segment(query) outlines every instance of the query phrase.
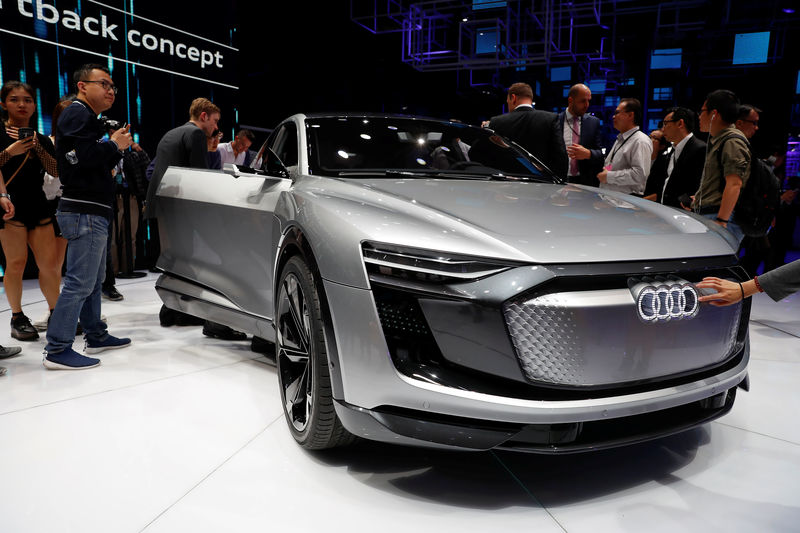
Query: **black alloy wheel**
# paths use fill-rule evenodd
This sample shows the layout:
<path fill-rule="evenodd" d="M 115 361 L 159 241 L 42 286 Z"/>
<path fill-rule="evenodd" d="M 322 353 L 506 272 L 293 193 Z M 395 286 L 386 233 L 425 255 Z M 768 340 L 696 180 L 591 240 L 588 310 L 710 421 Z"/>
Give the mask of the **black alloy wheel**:
<path fill-rule="evenodd" d="M 301 257 L 295 255 L 286 264 L 281 273 L 276 304 L 277 364 L 282 403 L 289 428 L 297 443 L 307 449 L 323 449 L 349 444 L 354 437 L 343 428 L 334 411 L 320 301 L 312 273 Z"/>

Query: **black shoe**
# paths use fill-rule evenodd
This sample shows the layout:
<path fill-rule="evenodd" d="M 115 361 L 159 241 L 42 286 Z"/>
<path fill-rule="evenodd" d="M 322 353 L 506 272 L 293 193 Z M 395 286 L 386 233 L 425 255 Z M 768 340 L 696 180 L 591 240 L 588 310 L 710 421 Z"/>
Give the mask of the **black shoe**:
<path fill-rule="evenodd" d="M 159 313 L 159 322 L 162 327 L 169 327 L 175 325 L 175 316 L 176 312 L 168 308 L 163 304 Z"/>
<path fill-rule="evenodd" d="M 4 359 L 8 358 L 13 357 L 21 353 L 22 349 L 21 347 L 6 347 L 0 346 L 0 359 Z"/>
<path fill-rule="evenodd" d="M 16 317 L 11 317 L 11 336 L 22 341 L 30 341 L 38 339 L 39 335 L 37 331 L 33 326 L 27 316 L 23 314 Z"/>
<path fill-rule="evenodd" d="M 202 332 L 205 335 L 209 337 L 235 341 L 246 340 L 247 336 L 245 333 L 236 331 L 227 326 L 209 321 L 205 321 Z"/>
<path fill-rule="evenodd" d="M 182 312 L 170 309 L 163 305 L 159 313 L 159 322 L 162 327 L 169 327 L 174 325 L 181 326 L 190 326 L 203 325 L 206 320 Z"/>
<path fill-rule="evenodd" d="M 274 343 L 260 337 L 253 336 L 251 342 L 251 351 L 267 355 L 273 358 L 275 357 L 275 347 Z"/>
<path fill-rule="evenodd" d="M 102 289 L 102 297 L 109 300 L 114 301 L 120 301 L 124 299 L 124 296 L 118 291 L 114 285 L 111 285 L 110 287 Z"/>

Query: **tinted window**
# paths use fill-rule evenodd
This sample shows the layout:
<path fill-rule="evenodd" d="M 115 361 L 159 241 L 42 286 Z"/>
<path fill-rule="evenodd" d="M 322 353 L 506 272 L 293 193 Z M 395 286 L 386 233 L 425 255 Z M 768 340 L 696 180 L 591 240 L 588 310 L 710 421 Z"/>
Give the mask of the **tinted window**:
<path fill-rule="evenodd" d="M 272 145 L 272 149 L 286 167 L 298 165 L 297 136 L 297 132 L 295 124 L 291 122 L 287 122 L 281 126 L 274 135 L 274 140 Z"/>
<path fill-rule="evenodd" d="M 378 170 L 392 170 L 435 173 L 445 171 L 448 175 L 457 173 L 480 174 L 497 174 L 551 180 L 551 173 L 537 160 L 501 137 L 487 130 L 457 123 L 407 118 L 373 118 L 359 117 L 337 118 L 308 118 L 306 122 L 309 145 L 309 165 L 313 173 L 336 175 L 343 172 Z"/>

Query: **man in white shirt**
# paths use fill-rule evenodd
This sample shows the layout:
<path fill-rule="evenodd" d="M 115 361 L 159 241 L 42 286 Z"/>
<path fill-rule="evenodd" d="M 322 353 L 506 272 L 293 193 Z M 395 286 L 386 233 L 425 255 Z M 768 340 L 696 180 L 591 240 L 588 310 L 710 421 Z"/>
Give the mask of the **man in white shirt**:
<path fill-rule="evenodd" d="M 251 130 L 243 129 L 238 132 L 236 136 L 231 142 L 218 144 L 217 151 L 220 155 L 221 164 L 231 163 L 240 166 L 249 164 L 248 151 L 249 148 L 255 140 L 255 136 Z"/>
<path fill-rule="evenodd" d="M 650 168 L 653 148 L 652 141 L 640 129 L 642 114 L 642 105 L 637 99 L 627 98 L 622 100 L 616 109 L 613 119 L 613 126 L 621 132 L 611 150 L 607 153 L 604 170 L 597 175 L 601 189 L 605 189 L 639 195 L 643 195 Z"/>

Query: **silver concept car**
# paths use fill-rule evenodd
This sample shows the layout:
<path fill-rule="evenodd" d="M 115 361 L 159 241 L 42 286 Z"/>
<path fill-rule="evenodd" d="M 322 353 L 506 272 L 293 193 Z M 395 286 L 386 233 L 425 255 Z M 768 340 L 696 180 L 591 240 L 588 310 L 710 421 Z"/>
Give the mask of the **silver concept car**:
<path fill-rule="evenodd" d="M 170 168 L 157 186 L 156 205 L 161 241 L 157 290 L 165 305 L 275 342 L 279 387 L 289 429 L 299 445 L 313 450 L 343 445 L 358 437 L 395 443 L 480 450 L 499 448 L 545 453 L 575 452 L 637 442 L 681 431 L 724 415 L 732 408 L 737 388 L 747 386 L 749 301 L 724 308 L 699 303 L 695 283 L 707 275 L 746 280 L 728 232 L 694 215 L 631 196 L 563 183 L 532 155 L 494 132 L 458 123 L 410 117 L 352 115 L 295 115 L 278 126 L 259 153 L 256 171 L 231 166 L 222 171 Z"/>

